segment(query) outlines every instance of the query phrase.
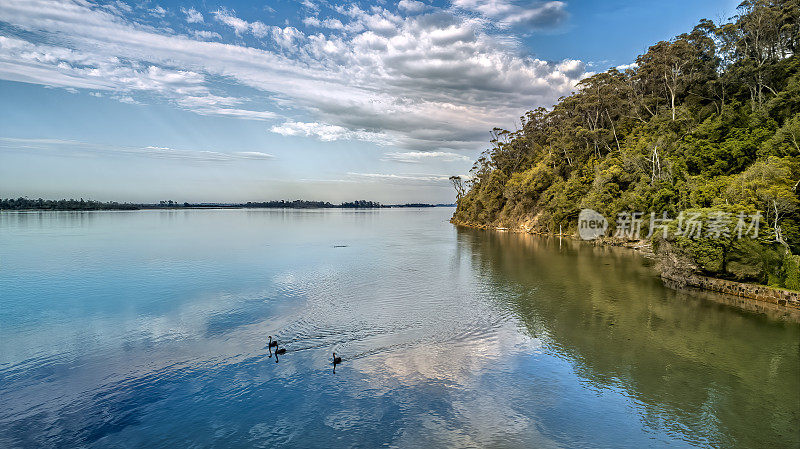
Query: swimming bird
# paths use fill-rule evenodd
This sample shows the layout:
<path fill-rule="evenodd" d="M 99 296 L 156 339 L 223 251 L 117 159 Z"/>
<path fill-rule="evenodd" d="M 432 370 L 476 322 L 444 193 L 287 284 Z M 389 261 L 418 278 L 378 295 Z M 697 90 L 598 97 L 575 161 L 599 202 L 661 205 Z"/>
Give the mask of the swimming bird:
<path fill-rule="evenodd" d="M 277 364 L 278 362 L 278 355 L 282 355 L 286 353 L 286 349 L 284 348 L 276 348 L 275 352 L 276 362 Z"/>
<path fill-rule="evenodd" d="M 342 362 L 342 361 L 341 357 L 337 357 L 335 351 L 333 354 L 333 371 L 335 374 L 335 368 L 337 364 L 341 364 Z"/>
<path fill-rule="evenodd" d="M 269 336 L 269 339 L 268 348 L 276 347 L 278 346 L 278 342 L 277 340 L 273 341 L 272 338 L 272 336 Z"/>

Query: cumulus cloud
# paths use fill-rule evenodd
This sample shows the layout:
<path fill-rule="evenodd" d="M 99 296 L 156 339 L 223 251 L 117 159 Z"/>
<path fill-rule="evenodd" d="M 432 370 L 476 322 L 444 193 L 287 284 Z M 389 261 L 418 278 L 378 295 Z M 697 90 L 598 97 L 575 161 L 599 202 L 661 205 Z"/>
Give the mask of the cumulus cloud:
<path fill-rule="evenodd" d="M 325 17 L 318 11 L 303 21 L 308 30 L 244 20 L 227 8 L 213 12 L 214 19 L 241 36 L 249 34 L 263 39 L 258 46 L 210 41 L 220 35 L 162 31 L 140 24 L 132 13 L 59 0 L 5 0 L 0 3 L 0 21 L 12 26 L 0 29 L 0 78 L 57 87 L 108 91 L 137 98 L 138 93 L 158 94 L 180 107 L 200 113 L 263 120 L 278 119 L 274 112 L 244 108 L 257 98 L 270 99 L 260 109 L 282 108 L 285 114 L 296 118 L 273 126 L 271 132 L 327 140 L 354 139 L 403 147 L 407 152 L 474 150 L 484 145 L 491 127 L 507 125 L 529 108 L 552 105 L 558 97 L 569 93 L 584 74 L 581 61 L 548 62 L 524 55 L 509 36 L 488 28 L 485 17 L 466 17 L 452 10 L 432 7 L 414 14 L 403 15 L 416 5 L 409 2 L 395 12 L 376 5 L 366 11 L 355 5 L 336 7 L 338 17 Z M 498 1 L 494 10 L 475 0 L 471 7 L 486 17 L 494 15 L 511 24 L 522 7 Z M 221 79 L 262 96 L 243 98 L 227 94 L 217 81 Z M 556 1 L 532 5 L 529 10 L 564 9 Z M 192 9 L 182 10 L 188 22 L 199 23 L 203 15 Z"/>
<path fill-rule="evenodd" d="M 325 28 L 335 30 L 343 30 L 345 27 L 343 23 L 339 19 L 333 18 L 320 19 L 317 17 L 312 16 L 303 18 L 303 22 L 307 27 Z"/>
<path fill-rule="evenodd" d="M 120 102 L 122 103 L 135 105 L 140 103 L 135 100 L 134 98 L 129 95 L 123 95 L 119 96 L 116 96 L 115 99 Z"/>
<path fill-rule="evenodd" d="M 566 60 L 556 65 L 557 70 L 565 75 L 570 78 L 577 78 L 586 72 L 586 65 L 582 61 L 576 60 Z"/>
<path fill-rule="evenodd" d="M 411 13 L 416 13 L 424 11 L 430 8 L 429 6 L 424 3 L 420 1 L 414 0 L 400 0 L 397 5 L 399 9 L 404 10 Z"/>
<path fill-rule="evenodd" d="M 621 72 L 623 72 L 630 69 L 634 69 L 638 68 L 638 64 L 634 61 L 633 63 L 621 65 L 616 66 L 616 69 Z"/>
<path fill-rule="evenodd" d="M 212 13 L 218 21 L 232 28 L 236 34 L 240 36 L 247 33 L 260 38 L 271 36 L 274 42 L 280 47 L 287 49 L 292 49 L 297 40 L 304 38 L 304 34 L 296 28 L 289 26 L 282 28 L 278 26 L 271 26 L 259 21 L 250 22 L 236 17 L 234 12 L 224 8 L 222 8 Z"/>
<path fill-rule="evenodd" d="M 260 22 L 251 23 L 235 16 L 233 11 L 223 7 L 216 11 L 212 12 L 216 20 L 234 29 L 234 31 L 237 35 L 241 35 L 247 32 L 259 33 L 259 31 L 267 26 Z"/>
<path fill-rule="evenodd" d="M 303 38 L 304 34 L 294 27 L 288 26 L 283 28 L 275 26 L 270 28 L 270 32 L 274 41 L 281 47 L 288 49 L 290 49 L 295 45 L 296 41 Z"/>
<path fill-rule="evenodd" d="M 189 23 L 204 23 L 204 18 L 202 14 L 193 8 L 186 9 L 181 7 L 181 11 L 186 15 L 186 21 Z"/>

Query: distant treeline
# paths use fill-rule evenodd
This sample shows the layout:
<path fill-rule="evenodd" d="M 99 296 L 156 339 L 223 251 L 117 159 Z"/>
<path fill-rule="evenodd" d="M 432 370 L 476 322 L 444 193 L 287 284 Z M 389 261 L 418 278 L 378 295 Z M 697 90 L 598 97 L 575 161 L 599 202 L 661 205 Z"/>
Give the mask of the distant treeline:
<path fill-rule="evenodd" d="M 291 208 L 295 209 L 318 208 L 379 208 L 384 207 L 381 203 L 377 202 L 363 200 L 359 200 L 351 202 L 344 202 L 338 205 L 333 204 L 329 202 L 300 200 L 288 201 L 281 200 L 279 201 L 257 202 L 248 202 L 242 205 L 242 207 L 255 208 Z"/>
<path fill-rule="evenodd" d="M 405 204 L 392 205 L 388 207 L 408 207 L 412 208 L 429 207 L 454 207 L 457 205 L 453 203 L 448 204 L 446 203 L 431 204 L 421 203 L 407 203 Z"/>
<path fill-rule="evenodd" d="M 260 202 L 234 203 L 181 203 L 172 200 L 149 204 L 145 203 L 131 203 L 101 202 L 81 199 L 77 200 L 73 199 L 50 200 L 38 199 L 18 198 L 16 199 L 0 199 L 0 210 L 46 210 L 69 211 L 108 210 L 122 210 L 190 208 L 275 208 L 298 209 L 331 208 L 361 209 L 399 207 L 426 207 L 455 206 L 450 204 L 436 204 L 414 203 L 395 205 L 383 205 L 378 202 L 363 200 L 333 204 L 329 202 L 297 200 L 283 200 Z"/>
<path fill-rule="evenodd" d="M 58 210 L 62 211 L 71 210 L 77 211 L 92 210 L 134 210 L 141 209 L 139 205 L 127 203 L 107 202 L 101 202 L 81 199 L 77 200 L 73 199 L 50 200 L 38 199 L 18 198 L 16 199 L 0 199 L 0 210 Z"/>

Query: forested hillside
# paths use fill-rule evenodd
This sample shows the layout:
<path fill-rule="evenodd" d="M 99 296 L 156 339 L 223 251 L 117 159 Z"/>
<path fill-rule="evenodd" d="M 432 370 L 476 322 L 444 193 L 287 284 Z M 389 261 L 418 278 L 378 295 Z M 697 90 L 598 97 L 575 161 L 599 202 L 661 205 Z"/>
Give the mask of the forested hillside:
<path fill-rule="evenodd" d="M 800 43 L 800 0 L 765 0 L 742 2 L 737 15 L 721 25 L 703 19 L 694 29 L 669 41 L 658 42 L 637 59 L 635 67 L 622 71 L 614 69 L 584 79 L 575 92 L 550 109 L 540 108 L 526 113 L 518 131 L 493 129 L 491 147 L 476 161 L 452 221 L 457 224 L 517 227 L 537 232 L 575 232 L 579 210 L 590 207 L 609 219 L 609 235 L 613 234 L 617 215 L 627 211 L 642 211 L 645 236 L 651 212 L 676 217 L 682 211 L 694 211 L 705 217 L 722 212 L 735 216 L 741 212 L 751 215 L 759 211 L 762 216 L 759 239 L 712 239 L 670 235 L 653 242 L 663 259 L 677 260 L 680 267 L 714 276 L 765 283 L 798 289 L 797 256 L 800 252 L 800 229 L 798 185 L 800 178 L 800 57 L 796 54 Z"/>

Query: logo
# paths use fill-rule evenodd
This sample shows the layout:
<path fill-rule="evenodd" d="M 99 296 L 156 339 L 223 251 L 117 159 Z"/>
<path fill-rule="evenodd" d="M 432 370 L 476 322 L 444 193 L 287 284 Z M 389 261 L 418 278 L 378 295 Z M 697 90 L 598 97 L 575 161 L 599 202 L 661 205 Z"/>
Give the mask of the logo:
<path fill-rule="evenodd" d="M 604 235 L 608 227 L 608 223 L 605 217 L 599 213 L 591 209 L 584 209 L 580 211 L 578 219 L 578 230 L 580 237 L 584 240 L 593 240 L 600 236 Z"/>

